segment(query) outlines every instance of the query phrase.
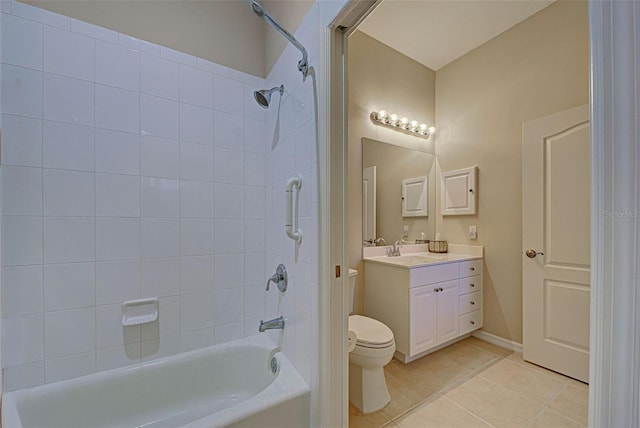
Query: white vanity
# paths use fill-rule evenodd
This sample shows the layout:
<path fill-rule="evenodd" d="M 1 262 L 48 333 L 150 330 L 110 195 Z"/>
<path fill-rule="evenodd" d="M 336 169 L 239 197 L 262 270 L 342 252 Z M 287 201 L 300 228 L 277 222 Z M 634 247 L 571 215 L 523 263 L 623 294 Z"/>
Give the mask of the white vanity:
<path fill-rule="evenodd" d="M 382 247 L 365 249 L 365 314 L 386 324 L 394 333 L 397 349 L 395 357 L 406 363 L 441 348 L 482 327 L 483 317 L 482 277 L 483 247 L 477 246 L 449 245 L 449 253 L 442 254 L 428 253 L 425 245 L 407 245 L 402 247 L 402 256 L 392 257 L 384 255 Z"/>

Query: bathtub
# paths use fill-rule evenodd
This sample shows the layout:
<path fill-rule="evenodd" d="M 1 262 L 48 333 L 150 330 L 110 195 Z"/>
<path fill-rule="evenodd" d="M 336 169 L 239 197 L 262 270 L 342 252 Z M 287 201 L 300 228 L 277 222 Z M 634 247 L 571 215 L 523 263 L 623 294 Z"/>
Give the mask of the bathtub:
<path fill-rule="evenodd" d="M 278 351 L 268 337 L 261 335 L 131 366 L 97 373 L 77 378 L 4 394 L 2 404 L 2 428 L 33 427 L 44 428 L 135 427 L 155 428 L 164 427 L 309 427 L 310 389 L 284 355 Z"/>

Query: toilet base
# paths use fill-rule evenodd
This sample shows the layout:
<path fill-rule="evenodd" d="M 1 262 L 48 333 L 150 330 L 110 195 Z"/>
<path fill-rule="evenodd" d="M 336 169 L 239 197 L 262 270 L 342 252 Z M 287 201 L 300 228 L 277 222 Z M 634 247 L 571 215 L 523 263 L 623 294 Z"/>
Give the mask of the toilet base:
<path fill-rule="evenodd" d="M 364 414 L 371 413 L 379 410 L 386 406 L 390 401 L 390 397 L 385 380 L 383 367 L 369 369 L 351 364 L 349 364 L 349 400 Z"/>

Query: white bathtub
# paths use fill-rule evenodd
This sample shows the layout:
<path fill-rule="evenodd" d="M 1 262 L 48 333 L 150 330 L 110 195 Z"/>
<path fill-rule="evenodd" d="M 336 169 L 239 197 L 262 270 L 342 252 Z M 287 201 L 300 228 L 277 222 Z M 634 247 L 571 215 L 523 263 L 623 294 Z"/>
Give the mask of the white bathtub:
<path fill-rule="evenodd" d="M 266 336 L 257 336 L 136 365 L 102 372 L 69 380 L 4 394 L 2 405 L 2 428 L 32 427 L 44 428 L 135 427 L 251 427 L 309 427 L 310 389 L 284 355 L 280 353 Z M 278 368 L 275 374 L 270 369 L 271 356 L 276 357 Z"/>

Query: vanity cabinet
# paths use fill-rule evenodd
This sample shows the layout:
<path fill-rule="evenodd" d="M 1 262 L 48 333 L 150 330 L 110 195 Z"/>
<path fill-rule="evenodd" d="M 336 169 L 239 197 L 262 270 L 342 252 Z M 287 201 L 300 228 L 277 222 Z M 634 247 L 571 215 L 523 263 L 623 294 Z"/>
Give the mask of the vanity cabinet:
<path fill-rule="evenodd" d="M 369 262 L 365 260 L 365 314 L 384 323 L 393 331 L 396 343 L 396 357 L 405 362 L 409 362 L 441 347 L 473 331 L 482 327 L 482 259 L 467 260 L 415 267 L 405 267 Z"/>

